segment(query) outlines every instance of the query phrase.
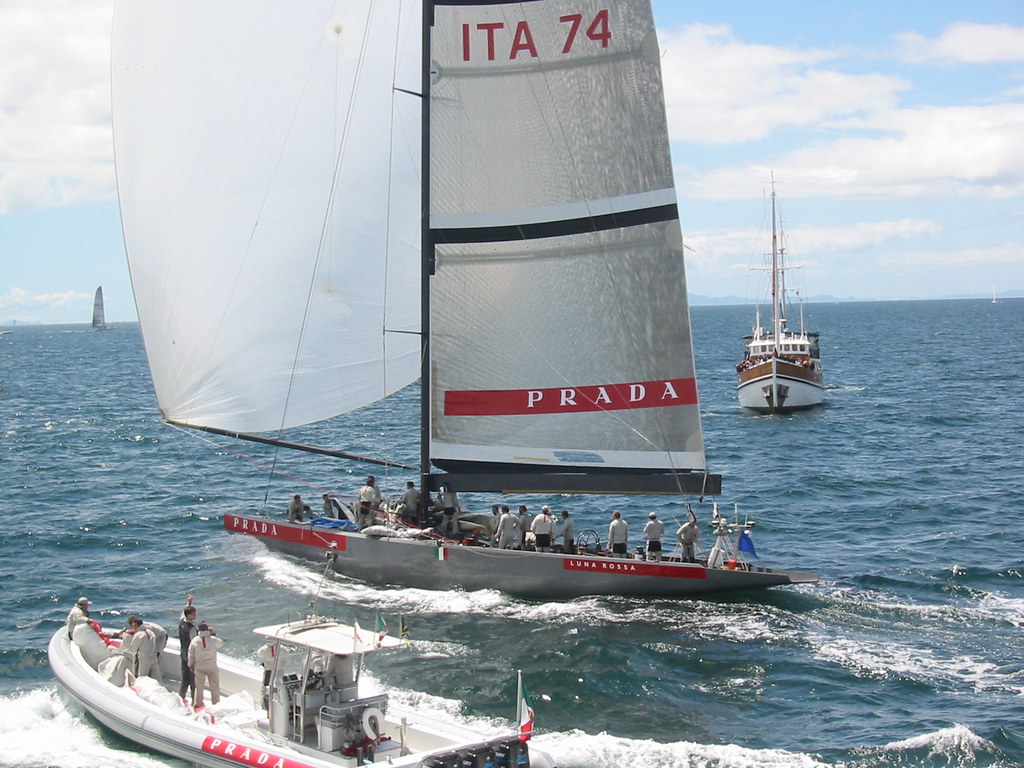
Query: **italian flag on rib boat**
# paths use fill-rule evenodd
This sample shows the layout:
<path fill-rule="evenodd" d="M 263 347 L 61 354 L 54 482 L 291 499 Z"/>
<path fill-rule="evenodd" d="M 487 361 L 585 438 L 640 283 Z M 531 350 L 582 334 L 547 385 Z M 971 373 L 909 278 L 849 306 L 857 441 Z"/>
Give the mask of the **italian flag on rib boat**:
<path fill-rule="evenodd" d="M 534 710 L 530 704 L 528 694 L 523 682 L 521 670 L 518 670 L 517 711 L 517 718 L 520 742 L 525 742 L 531 737 L 534 723 Z"/>

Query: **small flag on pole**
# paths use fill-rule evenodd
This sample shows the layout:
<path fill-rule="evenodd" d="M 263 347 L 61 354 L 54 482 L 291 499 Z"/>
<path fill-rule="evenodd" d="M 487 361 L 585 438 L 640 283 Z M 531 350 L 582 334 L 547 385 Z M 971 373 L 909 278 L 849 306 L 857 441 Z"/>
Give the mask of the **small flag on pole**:
<path fill-rule="evenodd" d="M 377 612 L 375 625 L 376 639 L 376 646 L 377 648 L 381 647 L 382 643 L 388 632 L 388 628 L 386 622 L 381 614 Z"/>
<path fill-rule="evenodd" d="M 368 637 L 364 634 L 356 620 L 353 625 L 354 633 L 354 640 L 353 653 L 364 653 L 373 650 L 374 646 Z"/>
<path fill-rule="evenodd" d="M 399 638 L 407 644 L 411 644 L 409 636 L 409 630 L 403 615 L 399 615 L 398 620 L 398 628 Z"/>
<path fill-rule="evenodd" d="M 439 561 L 448 561 L 448 551 L 446 547 L 438 546 L 435 553 L 435 558 Z"/>
<path fill-rule="evenodd" d="M 759 559 L 752 540 L 748 532 L 744 530 L 740 532 L 737 544 L 739 551 L 748 553 L 757 559 Z"/>
<path fill-rule="evenodd" d="M 519 732 L 519 738 L 520 742 L 525 742 L 531 737 L 534 724 L 534 712 L 530 704 L 527 691 L 523 682 L 521 670 L 518 670 L 517 701 L 517 720 Z"/>

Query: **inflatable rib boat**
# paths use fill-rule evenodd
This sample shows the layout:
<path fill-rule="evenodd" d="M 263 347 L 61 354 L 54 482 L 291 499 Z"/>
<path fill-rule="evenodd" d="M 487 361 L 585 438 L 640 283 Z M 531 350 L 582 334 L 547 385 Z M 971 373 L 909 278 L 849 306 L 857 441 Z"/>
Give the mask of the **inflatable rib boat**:
<path fill-rule="evenodd" d="M 180 680 L 180 647 L 173 637 L 160 655 L 161 680 L 132 676 L 118 640 L 96 623 L 79 625 L 71 638 L 64 626 L 53 635 L 48 648 L 49 663 L 58 681 L 101 723 L 122 736 L 160 752 L 212 768 L 251 766 L 261 768 L 345 768 L 377 763 L 428 768 L 463 768 L 467 766 L 554 766 L 549 756 L 528 747 L 529 727 L 497 737 L 483 736 L 468 728 L 432 717 L 389 701 L 387 693 L 360 697 L 358 680 L 365 653 L 400 645 L 399 639 L 316 617 L 254 630 L 266 643 L 273 661 L 267 668 L 219 654 L 221 700 L 196 712 L 176 694 Z"/>

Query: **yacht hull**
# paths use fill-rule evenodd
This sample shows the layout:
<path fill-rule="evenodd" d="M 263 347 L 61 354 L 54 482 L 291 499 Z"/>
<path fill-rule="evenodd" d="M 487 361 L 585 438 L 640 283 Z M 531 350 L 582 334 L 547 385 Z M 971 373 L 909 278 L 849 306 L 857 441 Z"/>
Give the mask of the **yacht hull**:
<path fill-rule="evenodd" d="M 737 568 L 708 568 L 703 565 L 668 561 L 655 562 L 598 555 L 571 555 L 491 548 L 394 537 L 376 537 L 265 518 L 229 514 L 224 516 L 225 529 L 258 538 L 273 550 L 320 563 L 331 554 L 335 571 L 346 576 L 375 584 L 439 590 L 462 589 L 467 590 L 494 589 L 520 597 L 545 600 L 569 599 L 586 595 L 609 595 L 635 597 L 680 597 L 818 581 L 817 574 L 740 564 Z"/>
<path fill-rule="evenodd" d="M 774 359 L 750 367 L 740 373 L 738 388 L 738 398 L 741 406 L 763 413 L 784 413 L 811 408 L 822 403 L 824 399 L 823 377 L 817 364 L 812 367 Z"/>

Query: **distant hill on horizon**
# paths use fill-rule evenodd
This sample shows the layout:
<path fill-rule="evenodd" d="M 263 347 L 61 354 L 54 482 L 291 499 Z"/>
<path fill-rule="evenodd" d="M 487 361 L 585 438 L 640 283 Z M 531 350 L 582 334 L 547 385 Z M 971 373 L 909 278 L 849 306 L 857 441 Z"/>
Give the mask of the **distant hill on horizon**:
<path fill-rule="evenodd" d="M 974 300 L 991 300 L 991 294 L 961 294 L 936 297 L 910 297 L 898 299 L 869 299 L 854 297 L 838 297 L 823 295 L 808 297 L 804 299 L 807 303 L 838 303 L 907 301 Z M 767 303 L 737 296 L 716 297 L 690 293 L 688 297 L 690 306 L 754 306 Z M 0 320 L 0 328 L 7 328 L 21 326 L 58 325 L 76 325 L 89 326 L 88 322 L 79 320 L 49 321 L 13 319 Z M 1024 298 L 1024 290 L 1011 290 L 995 294 L 998 301 Z M 138 323 L 137 317 L 130 320 L 110 320 L 107 325 L 126 323 Z"/>
<path fill-rule="evenodd" d="M 904 301 L 974 300 L 981 299 L 990 299 L 990 295 L 968 294 L 961 294 L 936 297 L 911 297 L 900 299 L 868 299 L 853 297 L 844 298 L 824 295 L 805 297 L 805 303 L 845 303 L 868 302 Z M 737 296 L 715 297 L 696 294 L 689 294 L 689 302 L 691 306 L 744 305 L 753 306 L 763 302 Z M 1019 298 L 1024 297 L 1024 291 L 1009 291 L 997 294 L 996 299 L 1001 300 Z"/>

